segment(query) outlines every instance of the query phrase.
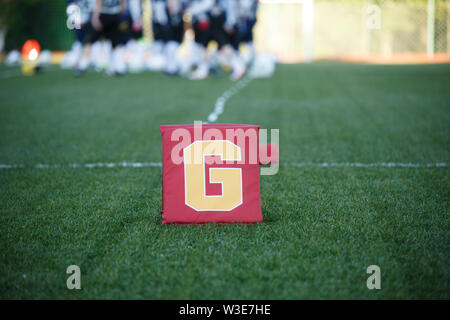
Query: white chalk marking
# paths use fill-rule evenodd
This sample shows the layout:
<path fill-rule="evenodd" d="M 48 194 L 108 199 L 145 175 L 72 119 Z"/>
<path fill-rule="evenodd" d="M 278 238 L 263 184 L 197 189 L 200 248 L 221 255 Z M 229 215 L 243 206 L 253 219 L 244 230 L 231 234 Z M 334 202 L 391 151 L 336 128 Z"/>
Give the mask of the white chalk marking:
<path fill-rule="evenodd" d="M 439 168 L 448 167 L 448 164 L 444 162 L 428 163 L 418 163 L 404 162 L 406 163 L 390 162 L 364 163 L 354 162 L 324 162 L 320 163 L 308 162 L 285 162 L 280 165 L 286 167 L 324 168 L 341 167 L 378 168 Z M 122 162 L 109 162 L 89 163 L 79 164 L 75 163 L 63 164 L 37 164 L 33 165 L 15 164 L 0 164 L 0 169 L 14 169 L 27 168 L 44 169 L 67 168 L 86 168 L 90 169 L 95 168 L 143 168 L 147 167 L 162 168 L 162 162 L 136 162 L 124 161 Z"/>
<path fill-rule="evenodd" d="M 202 122 L 204 123 L 209 123 L 216 122 L 221 114 L 223 113 L 227 100 L 236 94 L 250 82 L 253 78 L 248 75 L 245 76 L 245 77 L 241 79 L 237 82 L 229 89 L 224 92 L 216 101 L 213 112 L 208 115 L 207 121 Z"/>
<path fill-rule="evenodd" d="M 373 167 L 399 168 L 401 167 L 408 168 L 434 167 L 446 167 L 448 163 L 437 162 L 439 163 L 400 163 L 388 162 L 366 163 L 361 163 L 357 162 L 353 163 L 347 162 L 339 163 L 333 162 L 329 163 L 325 162 L 321 163 L 303 162 L 293 162 L 289 163 L 283 163 L 282 165 L 286 166 L 301 167 L 317 167 L 321 168 L 334 167 L 360 167 L 364 168 Z"/>

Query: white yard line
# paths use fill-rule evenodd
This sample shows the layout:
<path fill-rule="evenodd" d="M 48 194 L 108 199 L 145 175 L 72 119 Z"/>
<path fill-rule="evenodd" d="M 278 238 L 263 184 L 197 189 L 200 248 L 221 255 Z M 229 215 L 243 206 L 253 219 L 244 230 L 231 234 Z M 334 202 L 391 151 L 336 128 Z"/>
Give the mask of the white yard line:
<path fill-rule="evenodd" d="M 340 167 L 379 168 L 441 168 L 446 167 L 449 165 L 444 162 L 429 163 L 393 162 L 360 163 L 358 162 L 324 162 L 320 163 L 310 162 L 285 162 L 280 164 L 283 167 L 327 168 Z M 46 169 L 69 168 L 129 168 L 136 168 L 151 167 L 158 168 L 162 167 L 162 162 L 138 162 L 124 161 L 122 162 L 109 162 L 87 163 L 52 164 L 37 164 L 33 165 L 15 164 L 0 164 L 0 169 L 16 169 L 25 168 Z"/>
<path fill-rule="evenodd" d="M 213 112 L 209 114 L 207 119 L 208 120 L 203 123 L 211 123 L 216 122 L 221 114 L 223 113 L 227 100 L 236 94 L 250 82 L 253 78 L 248 75 L 246 75 L 246 76 L 238 81 L 230 88 L 225 91 L 216 101 Z"/>
<path fill-rule="evenodd" d="M 124 161 L 122 162 L 110 162 L 88 163 L 80 164 L 76 163 L 62 164 L 37 164 L 33 165 L 13 164 L 0 164 L 0 169 L 6 169 L 29 168 L 42 169 L 65 168 L 100 168 L 104 167 L 104 168 L 127 167 L 135 168 L 148 167 L 162 167 L 162 162 L 134 162 Z"/>
<path fill-rule="evenodd" d="M 349 162 L 286 162 L 279 164 L 284 167 L 328 168 L 337 167 L 352 167 L 369 168 L 373 167 L 390 168 L 440 168 L 449 166 L 446 162 L 428 163 L 394 162 L 379 162 L 371 163 Z M 86 163 L 50 164 L 36 164 L 32 165 L 18 164 L 0 164 L 0 169 L 12 169 L 29 168 L 42 169 L 65 168 L 124 168 L 140 168 L 147 167 L 162 168 L 162 162 L 141 162 L 123 161 L 121 162 L 108 162 Z M 213 112 L 208 115 L 208 120 L 203 123 L 216 122 L 218 118 L 223 112 L 227 101 L 241 90 L 253 79 L 248 73 L 245 77 L 238 81 L 230 88 L 225 91 L 216 101 Z M 20 70 L 7 70 L 12 73 L 6 72 L 0 73 L 0 78 L 6 78 L 11 76 L 20 75 Z"/>
<path fill-rule="evenodd" d="M 332 162 L 328 163 L 328 162 L 319 163 L 305 162 L 291 162 L 281 164 L 285 166 L 298 167 L 316 167 L 320 168 L 337 167 L 360 167 L 364 168 L 373 167 L 398 168 L 419 168 L 424 167 L 422 168 L 429 167 L 447 167 L 447 163 L 440 162 L 436 163 L 413 163 L 409 162 L 405 163 L 393 162 L 384 162 L 370 163 L 348 162 L 340 162 L 342 163 Z"/>

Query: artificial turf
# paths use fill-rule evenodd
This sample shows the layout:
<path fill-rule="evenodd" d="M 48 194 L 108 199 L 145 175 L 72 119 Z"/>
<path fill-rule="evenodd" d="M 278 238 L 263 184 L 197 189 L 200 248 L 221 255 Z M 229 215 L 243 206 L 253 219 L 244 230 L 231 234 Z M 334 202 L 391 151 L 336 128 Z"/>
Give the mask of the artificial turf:
<path fill-rule="evenodd" d="M 72 168 L 68 164 L 132 161 L 141 162 L 161 162 L 160 125 L 184 123 L 205 119 L 212 110 L 216 99 L 234 84 L 225 77 L 196 82 L 154 73 L 145 73 L 113 78 L 92 72 L 77 80 L 70 72 L 56 69 L 31 77 L 0 77 L 0 164 L 21 164 L 22 168 L 0 168 L 0 298 L 49 299 L 113 298 L 178 299 L 323 299 L 450 298 L 449 162 L 450 158 L 450 65 L 385 66 L 315 63 L 278 66 L 273 78 L 254 80 L 228 101 L 219 122 L 259 124 L 264 128 L 280 128 L 281 166 L 277 176 L 261 176 L 261 196 L 264 225 L 161 225 L 161 167 L 128 168 Z M 315 165 L 322 163 L 384 163 L 441 164 L 433 167 L 329 167 Z M 81 290 L 68 290 L 66 269 L 71 263 L 81 267 Z M 368 290 L 366 267 L 375 264 L 381 267 L 381 290 Z M 36 164 L 59 164 L 57 168 L 35 168 Z M 292 163 L 306 163 L 298 167 Z"/>

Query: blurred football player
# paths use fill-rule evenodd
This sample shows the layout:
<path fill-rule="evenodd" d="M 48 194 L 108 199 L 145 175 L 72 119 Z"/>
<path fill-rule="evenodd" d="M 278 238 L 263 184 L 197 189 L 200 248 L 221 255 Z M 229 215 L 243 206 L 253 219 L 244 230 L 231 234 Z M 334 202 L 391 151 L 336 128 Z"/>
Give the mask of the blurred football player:
<path fill-rule="evenodd" d="M 191 75 L 191 79 L 203 79 L 208 77 L 210 68 L 214 68 L 216 58 L 214 54 L 209 60 L 206 51 L 207 46 L 210 41 L 216 41 L 218 46 L 219 54 L 225 56 L 221 60 L 229 60 L 232 71 L 232 79 L 236 80 L 241 78 L 246 72 L 245 64 L 241 61 L 238 53 L 237 20 L 237 2 L 232 0 L 192 0 L 187 10 L 192 18 L 197 54 L 203 60 L 198 65 L 196 70 Z"/>
<path fill-rule="evenodd" d="M 124 59 L 123 37 L 120 32 L 119 27 L 121 20 L 121 15 L 125 10 L 127 6 L 126 0 L 96 0 L 95 6 L 92 15 L 91 22 L 93 31 L 89 41 L 91 44 L 99 40 L 103 37 L 107 40 L 111 41 L 113 51 L 108 60 L 107 74 L 123 75 L 126 71 L 126 65 Z M 77 71 L 78 75 L 82 74 L 86 69 L 88 65 L 83 64 L 79 64 Z M 88 58 L 90 49 L 88 46 L 84 54 L 84 58 Z"/>
<path fill-rule="evenodd" d="M 143 11 L 142 4 L 143 0 L 128 0 L 127 10 L 125 11 L 123 20 L 127 20 L 126 27 L 126 32 L 125 59 L 127 66 L 127 70 L 134 73 L 142 71 L 144 67 L 144 60 L 146 45 L 143 41 L 136 41 L 143 37 L 142 22 L 142 15 Z"/>
<path fill-rule="evenodd" d="M 239 0 L 238 17 L 237 27 L 238 35 L 238 39 L 239 43 L 246 43 L 248 47 L 249 51 L 249 55 L 247 56 L 246 63 L 250 63 L 254 58 L 255 54 L 255 49 L 253 41 L 253 29 L 256 23 L 257 16 L 258 2 L 257 0 Z"/>
<path fill-rule="evenodd" d="M 83 46 L 87 44 L 92 32 L 92 28 L 90 24 L 90 21 L 93 10 L 95 0 L 67 0 L 67 13 L 68 17 L 67 24 L 68 28 L 74 30 L 75 38 L 76 39 L 72 46 L 71 50 L 65 55 L 62 65 L 66 68 L 70 68 L 75 66 L 80 62 L 82 56 Z"/>
<path fill-rule="evenodd" d="M 180 45 L 183 40 L 184 34 L 183 11 L 184 3 L 180 0 L 167 0 L 167 8 L 169 27 L 170 31 L 168 41 L 166 42 L 165 49 L 166 63 L 165 72 L 168 74 L 173 75 L 178 73 L 180 64 L 177 53 Z"/>
<path fill-rule="evenodd" d="M 209 14 L 216 0 L 190 0 L 187 7 L 186 12 L 191 18 L 194 32 L 194 45 L 192 48 L 189 59 L 189 64 L 196 68 L 192 74 L 190 79 L 204 79 L 208 77 L 209 73 L 209 69 L 206 52 L 206 48 L 210 39 L 210 31 L 211 23 Z"/>
<path fill-rule="evenodd" d="M 152 0 L 151 3 L 152 20 L 153 42 L 151 46 L 151 59 L 148 66 L 150 70 L 155 71 L 160 71 L 164 69 L 165 61 L 164 52 L 163 52 L 165 43 L 168 41 L 170 32 L 166 1 L 164 0 Z"/>
<path fill-rule="evenodd" d="M 142 29 L 142 0 L 128 0 L 127 10 L 129 22 L 131 26 L 129 30 L 129 38 L 132 39 L 137 39 L 141 38 L 143 34 Z"/>
<path fill-rule="evenodd" d="M 154 40 L 152 47 L 152 58 L 150 62 L 149 69 L 156 71 L 163 70 L 164 72 L 172 75 L 178 73 L 179 67 L 179 63 L 177 55 L 179 46 L 183 39 L 184 33 L 184 28 L 182 16 L 183 14 L 183 1 L 179 0 L 152 0 L 152 25 Z"/>
<path fill-rule="evenodd" d="M 239 51 L 240 39 L 238 29 L 238 25 L 240 16 L 241 4 L 241 0 L 222 0 L 222 6 L 224 7 L 225 15 L 225 21 L 223 25 L 227 41 L 225 46 L 221 53 L 222 57 L 225 57 L 225 60 L 229 60 L 231 68 L 231 80 L 238 80 L 242 78 L 247 72 L 247 68 L 241 56 Z"/>

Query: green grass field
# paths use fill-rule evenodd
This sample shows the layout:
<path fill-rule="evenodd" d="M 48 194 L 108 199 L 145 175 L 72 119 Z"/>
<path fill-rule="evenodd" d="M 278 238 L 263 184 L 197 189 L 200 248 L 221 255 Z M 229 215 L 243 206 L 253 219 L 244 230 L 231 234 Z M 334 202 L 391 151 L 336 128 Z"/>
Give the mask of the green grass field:
<path fill-rule="evenodd" d="M 450 298 L 450 170 L 450 65 L 406 66 L 349 65 L 334 63 L 317 63 L 308 65 L 280 65 L 271 79 L 256 79 L 229 100 L 219 122 L 258 124 L 265 128 L 280 128 L 281 165 L 278 175 L 261 177 L 261 196 L 264 225 L 207 225 L 193 226 L 161 225 L 161 168 L 71 168 L 70 163 L 84 163 L 135 161 L 140 162 L 161 162 L 160 125 L 186 123 L 206 119 L 218 97 L 234 84 L 225 77 L 197 82 L 150 73 L 111 78 L 93 72 L 80 79 L 73 78 L 71 72 L 57 69 L 32 77 L 0 77 L 0 164 L 21 164 L 22 168 L 0 168 L 0 298 L 50 299 L 118 298 L 123 299 L 323 299 Z M 421 164 L 444 163 L 443 167 L 320 167 L 324 163 L 378 163 L 387 162 Z M 80 265 L 82 290 L 68 290 L 66 268 L 72 264 Z M 381 268 L 381 290 L 368 290 L 366 268 L 373 263 Z M 58 168 L 34 168 L 38 164 L 59 164 Z M 307 163 L 298 168 L 292 163 Z"/>

